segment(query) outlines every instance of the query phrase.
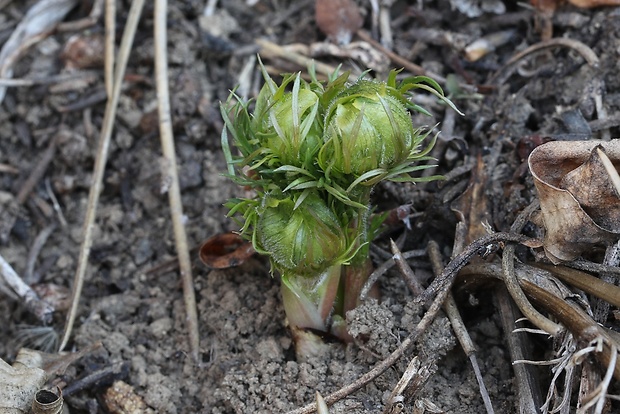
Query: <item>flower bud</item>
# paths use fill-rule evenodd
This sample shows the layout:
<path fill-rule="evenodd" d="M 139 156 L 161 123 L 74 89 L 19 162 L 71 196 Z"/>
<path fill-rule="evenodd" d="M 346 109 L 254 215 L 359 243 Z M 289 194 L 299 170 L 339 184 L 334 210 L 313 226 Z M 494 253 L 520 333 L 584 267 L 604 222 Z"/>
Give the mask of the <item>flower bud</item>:
<path fill-rule="evenodd" d="M 263 250 L 271 257 L 272 261 L 280 271 L 287 270 L 292 271 L 299 275 L 313 275 L 340 261 L 344 263 L 347 250 L 347 238 L 337 217 L 320 197 L 316 195 L 310 195 L 295 209 L 295 201 L 291 198 L 279 198 L 272 196 L 266 196 L 262 211 L 256 224 L 256 240 L 259 244 L 259 249 Z"/>
<path fill-rule="evenodd" d="M 322 143 L 322 121 L 318 115 L 319 111 L 319 97 L 311 88 L 309 84 L 301 80 L 299 73 L 294 77 L 290 74 L 277 90 L 272 80 L 268 79 L 258 97 L 253 124 L 253 129 L 262 147 L 268 150 L 278 161 L 271 162 L 274 166 L 291 165 L 302 167 L 306 162 L 311 162 Z M 294 79 L 292 91 L 285 93 L 284 88 Z"/>
<path fill-rule="evenodd" d="M 387 170 L 407 160 L 418 141 L 414 140 L 417 135 L 413 128 L 409 112 L 384 82 L 361 80 L 346 89 L 335 98 L 328 110 L 325 122 L 325 146 L 319 157 L 319 164 L 323 170 L 329 170 L 358 177 L 368 172 L 379 168 Z"/>

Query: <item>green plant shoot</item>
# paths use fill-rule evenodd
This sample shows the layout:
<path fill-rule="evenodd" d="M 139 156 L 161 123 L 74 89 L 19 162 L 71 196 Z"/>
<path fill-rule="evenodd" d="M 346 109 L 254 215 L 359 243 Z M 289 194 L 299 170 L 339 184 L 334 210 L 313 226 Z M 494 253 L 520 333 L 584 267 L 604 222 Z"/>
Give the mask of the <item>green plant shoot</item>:
<path fill-rule="evenodd" d="M 311 82 L 303 80 L 300 73 L 285 75 L 279 86 L 260 64 L 265 83 L 255 101 L 243 101 L 233 93 L 221 108 L 226 127 L 222 133 L 222 145 L 228 166 L 228 176 L 238 184 L 252 188 L 255 197 L 247 199 L 232 199 L 227 204 L 231 216 L 240 217 L 241 234 L 250 239 L 258 252 L 269 257 L 272 269 L 281 275 L 284 308 L 296 342 L 298 354 L 312 353 L 315 345 L 310 331 L 328 332 L 347 340 L 344 313 L 357 305 L 359 294 L 372 269 L 368 248 L 373 232 L 381 224 L 370 219 L 370 196 L 374 186 L 384 180 L 403 182 L 429 181 L 440 177 L 416 178 L 410 174 L 428 167 L 429 153 L 436 141 L 424 128 L 412 126 L 411 111 L 428 113 L 410 100 L 410 92 L 415 89 L 426 90 L 456 109 L 444 95 L 440 86 L 430 78 L 419 76 L 396 80 L 399 71 L 393 70 L 386 81 L 360 79 L 354 83 L 348 83 L 348 72 L 338 76 L 336 72 L 325 82 L 319 82 L 310 67 Z"/>

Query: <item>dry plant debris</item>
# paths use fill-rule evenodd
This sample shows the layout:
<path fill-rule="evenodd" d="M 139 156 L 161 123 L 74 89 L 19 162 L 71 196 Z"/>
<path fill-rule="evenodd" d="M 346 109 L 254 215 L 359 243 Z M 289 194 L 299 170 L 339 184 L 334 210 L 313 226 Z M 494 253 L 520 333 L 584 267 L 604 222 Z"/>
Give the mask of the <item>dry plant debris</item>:
<path fill-rule="evenodd" d="M 170 125 L 174 133 L 185 217 L 178 216 L 192 246 L 217 233 L 229 234 L 221 202 L 239 195 L 219 175 L 225 167 L 217 138 L 223 126 L 216 107 L 238 83 L 238 94 L 251 99 L 261 86 L 255 53 L 260 52 L 270 76 L 303 71 L 313 59 L 321 80 L 342 64 L 353 82 L 367 66 L 379 80 L 393 67 L 404 67 L 406 75 L 432 75 L 468 115 L 462 119 L 435 101 L 421 100 L 444 130 L 432 155 L 438 160 L 431 172 L 447 178 L 439 185 L 382 185 L 372 194 L 383 210 L 407 206 L 404 216 L 390 223 L 372 248 L 376 270 L 370 278 L 381 286 L 381 304 L 366 285 L 362 293 L 364 304 L 356 313 L 356 342 L 347 346 L 332 344 L 322 360 L 296 361 L 276 287 L 260 258 L 247 260 L 254 250 L 236 240 L 206 243 L 201 254 L 221 269 L 195 271 L 194 287 L 185 278 L 185 291 L 195 291 L 200 313 L 200 348 L 186 340 L 188 324 L 178 281 L 167 274 L 177 268 L 167 211 L 159 190 L 170 174 L 161 179 L 158 147 L 152 140 L 158 130 L 153 70 L 152 21 L 146 13 L 136 30 L 142 46 L 133 50 L 126 76 L 112 75 L 115 25 L 127 22 L 129 3 L 107 1 L 104 31 L 102 0 L 70 12 L 81 19 L 16 43 L 7 39 L 35 21 L 27 10 L 78 2 L 42 1 L 25 4 L 3 1 L 2 39 L 7 48 L 0 85 L 9 87 L 0 112 L 0 234 L 2 257 L 30 284 L 71 286 L 67 276 L 75 268 L 88 190 L 102 183 L 97 217 L 92 223 L 92 250 L 78 261 L 86 281 L 72 345 L 80 349 L 102 338 L 104 347 L 66 372 L 59 384 L 66 405 L 79 411 L 98 411 L 102 393 L 112 393 L 109 411 L 247 413 L 286 412 L 313 400 L 317 403 L 296 412 L 360 412 L 426 412 L 481 413 L 485 408 L 475 381 L 482 376 L 496 412 L 617 412 L 618 375 L 618 301 L 617 156 L 612 148 L 620 127 L 617 70 L 619 28 L 616 9 L 580 9 L 601 4 L 581 1 L 573 7 L 551 2 L 542 13 L 496 1 L 435 0 L 422 3 L 382 0 L 358 2 L 208 0 L 204 2 L 169 2 L 167 7 L 170 98 Z M 454 341 L 440 312 L 453 296 L 479 354 L 479 372 L 458 349 L 429 359 L 419 346 L 438 338 Z M 16 334 L 59 330 L 61 320 L 27 331 L 14 324 L 31 325 L 34 318 L 13 300 L 0 302 L 0 350 L 8 362 L 17 351 Z M 117 93 L 120 110 L 109 143 L 110 160 L 99 176 L 90 176 L 97 131 L 105 130 L 103 101 Z M 574 158 L 542 147 L 534 151 L 534 177 L 527 173 L 527 158 L 533 147 L 548 141 L 575 152 L 577 140 L 602 139 L 600 150 L 589 146 L 566 171 L 556 166 Z M 563 192 L 576 226 L 572 232 L 554 222 L 542 192 Z M 424 289 L 442 255 L 456 257 L 417 301 L 412 293 Z M 510 295 L 497 292 L 512 282 L 511 293 L 531 320 L 523 320 Z M 41 13 L 48 29 L 64 19 Z M 109 385 L 120 376 L 126 383 L 119 392 Z M 93 70 L 68 73 L 69 66 L 92 66 Z M 60 61 L 64 43 L 69 45 L 68 60 Z M 529 306 L 555 325 L 539 321 Z M 535 212 L 539 186 L 542 213 Z M 96 383 L 104 377 L 111 382 L 99 389 Z M 536 325 L 556 335 L 553 342 Z M 561 170 L 558 180 L 545 174 Z M 187 255 L 179 263 L 189 269 Z M 389 270 L 396 264 L 402 277 Z M 118 399 L 135 403 L 122 407 Z"/>
<path fill-rule="evenodd" d="M 103 398 L 107 409 L 110 414 L 134 414 L 153 413 L 154 411 L 148 407 L 141 396 L 137 395 L 133 387 L 125 382 L 117 379 L 104 393 Z"/>
<path fill-rule="evenodd" d="M 32 405 L 35 395 L 43 386 L 47 380 L 47 375 L 44 369 L 40 365 L 40 360 L 35 353 L 25 350 L 21 350 L 12 366 L 0 358 L 0 389 L 2 389 L 0 396 L 0 412 L 11 413 L 27 413 Z"/>
<path fill-rule="evenodd" d="M 538 146 L 529 157 L 529 163 L 540 198 L 540 203 L 546 231 L 545 235 L 544 246 L 548 258 L 554 263 L 574 260 L 585 251 L 590 250 L 596 245 L 614 243 L 620 236 L 620 181 L 615 165 L 620 164 L 620 146 L 618 141 L 604 142 L 591 141 L 573 142 L 565 142 L 557 141 Z"/>
<path fill-rule="evenodd" d="M 49 380 L 60 374 L 64 373 L 67 367 L 86 354 L 97 349 L 101 344 L 95 344 L 78 353 L 61 355 L 45 353 L 25 348 L 20 349 L 12 365 L 0 358 L 0 413 L 7 414 L 24 414 L 32 412 L 34 414 L 59 414 L 63 412 L 64 400 L 62 394 L 62 390 L 58 387 L 53 391 L 44 388 Z"/>

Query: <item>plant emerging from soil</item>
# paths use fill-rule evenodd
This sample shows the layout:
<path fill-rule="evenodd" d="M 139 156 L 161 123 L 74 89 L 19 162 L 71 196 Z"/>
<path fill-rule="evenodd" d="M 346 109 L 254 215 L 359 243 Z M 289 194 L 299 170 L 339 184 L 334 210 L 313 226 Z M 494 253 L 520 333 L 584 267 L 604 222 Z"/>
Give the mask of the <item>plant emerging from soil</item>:
<path fill-rule="evenodd" d="M 261 66 L 265 83 L 255 101 L 244 101 L 233 93 L 221 109 L 226 126 L 222 134 L 222 147 L 227 160 L 229 177 L 239 184 L 253 190 L 254 197 L 229 200 L 230 216 L 241 216 L 241 234 L 251 240 L 256 251 L 269 257 L 272 266 L 281 276 L 284 307 L 300 355 L 311 353 L 316 339 L 311 332 L 327 332 L 347 340 L 344 313 L 357 305 L 359 294 L 372 269 L 369 258 L 369 243 L 382 221 L 381 216 L 371 216 L 370 197 L 374 186 L 384 180 L 403 182 L 429 181 L 439 177 L 414 178 L 409 174 L 428 167 L 429 153 L 435 143 L 435 136 L 423 145 L 430 132 L 412 126 L 410 110 L 428 114 L 424 109 L 408 100 L 413 89 L 424 89 L 451 105 L 438 84 L 428 77 L 418 76 L 397 81 L 398 70 L 391 71 L 387 81 L 367 80 L 364 75 L 354 83 L 348 83 L 349 73 L 334 74 L 325 82 L 318 81 L 312 67 L 309 71 L 311 82 L 303 81 L 301 73 L 285 75 L 279 86 Z"/>

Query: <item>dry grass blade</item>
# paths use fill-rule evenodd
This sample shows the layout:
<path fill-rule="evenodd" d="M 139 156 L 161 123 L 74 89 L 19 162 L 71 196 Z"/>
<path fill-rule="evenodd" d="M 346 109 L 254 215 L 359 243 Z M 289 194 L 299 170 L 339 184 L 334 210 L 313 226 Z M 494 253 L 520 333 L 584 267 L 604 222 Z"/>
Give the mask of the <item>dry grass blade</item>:
<path fill-rule="evenodd" d="M 67 345 L 76 316 L 91 248 L 94 224 L 99 196 L 102 189 L 103 177 L 107 160 L 111 136 L 125 71 L 139 19 L 144 5 L 144 0 L 135 0 L 131 6 L 119 50 L 118 61 L 115 72 L 113 92 L 107 103 L 95 163 L 83 230 L 83 241 L 80 248 L 77 268 L 73 283 L 71 307 L 68 313 L 62 340 L 60 346 L 60 351 Z"/>
<path fill-rule="evenodd" d="M 198 319 L 189 251 L 185 229 L 183 222 L 183 213 L 173 136 L 170 106 L 167 63 L 166 0 L 158 0 L 155 4 L 155 65 L 160 133 L 163 154 L 165 159 L 163 177 L 170 184 L 168 191 L 172 220 L 183 288 L 183 293 L 185 302 L 187 327 L 189 334 L 191 354 L 195 362 L 198 362 L 199 344 Z"/>
<path fill-rule="evenodd" d="M 388 414 L 396 412 L 401 412 L 405 409 L 403 404 L 404 398 L 403 394 L 408 387 L 414 377 L 421 377 L 428 376 L 428 366 L 422 367 L 418 357 L 416 355 L 409 363 L 401 378 L 392 391 L 384 408 L 383 414 Z M 420 380 L 419 383 L 423 384 L 425 380 Z"/>
<path fill-rule="evenodd" d="M 367 298 L 374 284 L 378 281 L 380 277 L 384 274 L 396 264 L 395 258 L 390 258 L 377 268 L 369 277 L 367 281 L 364 285 L 361 291 L 360 296 L 360 301 L 365 301 Z M 427 252 L 424 250 L 415 250 L 401 253 L 402 259 L 408 259 L 413 257 L 417 257 L 424 256 Z"/>
<path fill-rule="evenodd" d="M 415 295 L 419 295 L 423 292 L 423 288 L 420 282 L 412 270 L 403 257 L 403 255 L 394 241 L 390 239 L 390 244 L 391 250 L 393 254 L 393 259 L 399 270 L 405 282 L 409 288 L 411 292 Z"/>
<path fill-rule="evenodd" d="M 328 407 L 320 393 L 317 390 L 316 395 L 317 410 L 318 414 L 329 414 L 329 410 Z"/>
<path fill-rule="evenodd" d="M 105 88 L 108 96 L 111 96 L 113 91 L 113 77 L 115 61 L 115 36 L 116 26 L 115 22 L 116 8 L 116 4 L 115 0 L 106 0 L 105 5 L 105 58 L 104 62 L 105 84 Z"/>
<path fill-rule="evenodd" d="M 103 7 L 103 0 L 95 0 L 92 4 L 91 10 L 88 16 L 85 17 L 78 20 L 63 23 L 59 24 L 57 30 L 62 31 L 80 31 L 95 25 L 99 19 L 102 13 Z"/>
<path fill-rule="evenodd" d="M 537 327 L 543 330 L 553 336 L 557 336 L 562 330 L 561 326 L 553 322 L 535 309 L 529 301 L 519 285 L 514 269 L 515 251 L 515 246 L 506 246 L 502 260 L 502 265 L 504 281 L 511 296 L 525 317 L 533 323 Z"/>

